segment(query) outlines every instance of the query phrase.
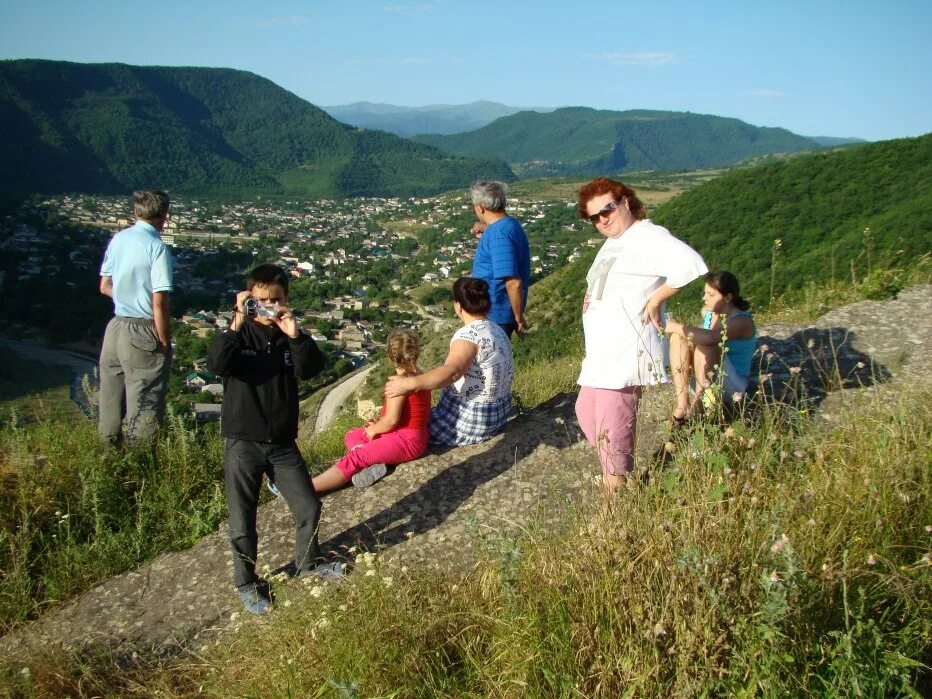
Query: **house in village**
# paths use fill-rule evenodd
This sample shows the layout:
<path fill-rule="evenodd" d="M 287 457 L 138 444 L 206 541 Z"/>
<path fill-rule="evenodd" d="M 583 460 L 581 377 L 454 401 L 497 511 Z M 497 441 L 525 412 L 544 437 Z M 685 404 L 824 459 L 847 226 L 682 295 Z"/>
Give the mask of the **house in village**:
<path fill-rule="evenodd" d="M 185 380 L 186 387 L 201 389 L 208 384 L 214 381 L 214 375 L 206 371 L 192 371 L 186 375 Z"/>

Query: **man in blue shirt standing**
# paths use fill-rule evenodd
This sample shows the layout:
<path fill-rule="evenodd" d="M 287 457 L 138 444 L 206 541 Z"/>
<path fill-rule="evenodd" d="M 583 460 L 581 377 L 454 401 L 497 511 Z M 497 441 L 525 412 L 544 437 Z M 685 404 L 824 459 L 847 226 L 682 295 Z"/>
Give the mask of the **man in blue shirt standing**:
<path fill-rule="evenodd" d="M 161 418 L 171 365 L 170 318 L 169 294 L 172 290 L 173 265 L 170 252 L 159 236 L 169 217 L 170 198 L 164 191 L 137 191 L 133 196 L 136 225 L 116 233 L 108 245 L 100 271 L 100 292 L 113 299 L 115 315 L 106 328 L 100 358 L 99 433 L 112 444 L 118 444 L 122 436 L 122 425 L 125 417 L 127 442 L 132 443 L 154 436 Z"/>
<path fill-rule="evenodd" d="M 492 305 L 487 317 L 502 327 L 509 337 L 515 332 L 522 338 L 527 327 L 524 316 L 530 279 L 530 259 L 528 239 L 520 223 L 505 212 L 506 200 L 505 187 L 503 183 L 480 181 L 472 186 L 471 197 L 478 222 L 473 228 L 474 232 L 482 234 L 473 260 L 472 277 L 484 279 L 488 284 Z"/>

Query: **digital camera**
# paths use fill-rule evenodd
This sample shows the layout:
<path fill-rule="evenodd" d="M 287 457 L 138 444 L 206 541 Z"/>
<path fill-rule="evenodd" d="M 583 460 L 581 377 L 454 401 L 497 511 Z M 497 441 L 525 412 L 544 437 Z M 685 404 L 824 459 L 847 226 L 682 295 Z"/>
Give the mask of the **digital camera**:
<path fill-rule="evenodd" d="M 244 304 L 246 311 L 246 315 L 250 317 L 262 317 L 277 318 L 279 315 L 277 304 L 267 305 L 258 302 L 255 298 L 250 296 L 245 300 Z"/>

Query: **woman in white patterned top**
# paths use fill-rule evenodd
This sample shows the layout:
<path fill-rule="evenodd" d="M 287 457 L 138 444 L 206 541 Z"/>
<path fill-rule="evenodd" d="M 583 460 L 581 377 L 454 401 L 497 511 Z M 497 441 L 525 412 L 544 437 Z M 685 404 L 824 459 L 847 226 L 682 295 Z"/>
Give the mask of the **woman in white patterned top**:
<path fill-rule="evenodd" d="M 454 311 L 464 325 L 455 332 L 450 344 L 450 350 L 443 365 L 418 376 L 390 377 L 384 390 L 387 398 L 419 390 L 444 388 L 438 405 L 432 409 L 429 429 L 431 444 L 464 445 L 485 441 L 502 430 L 511 407 L 511 386 L 514 374 L 512 351 L 507 335 L 497 324 L 486 318 L 491 305 L 487 283 L 480 279 L 464 277 L 457 280 L 453 285 Z"/>

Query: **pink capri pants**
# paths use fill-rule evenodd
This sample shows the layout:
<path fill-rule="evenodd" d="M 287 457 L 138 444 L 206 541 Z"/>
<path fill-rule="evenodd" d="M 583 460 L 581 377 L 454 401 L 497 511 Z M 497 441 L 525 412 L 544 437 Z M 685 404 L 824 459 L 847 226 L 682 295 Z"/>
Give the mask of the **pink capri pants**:
<path fill-rule="evenodd" d="M 642 392 L 641 386 L 633 386 L 620 389 L 607 389 L 582 386 L 575 407 L 580 426 L 587 440 L 596 450 L 604 473 L 619 476 L 630 474 L 633 470 L 637 415 L 637 411 Z"/>
<path fill-rule="evenodd" d="M 336 465 L 348 482 L 354 474 L 376 463 L 397 464 L 417 459 L 425 452 L 428 442 L 428 431 L 426 427 L 417 429 L 403 429 L 382 434 L 371 440 L 366 436 L 364 429 L 360 427 L 348 431 L 345 436 L 345 442 L 348 452 Z"/>

